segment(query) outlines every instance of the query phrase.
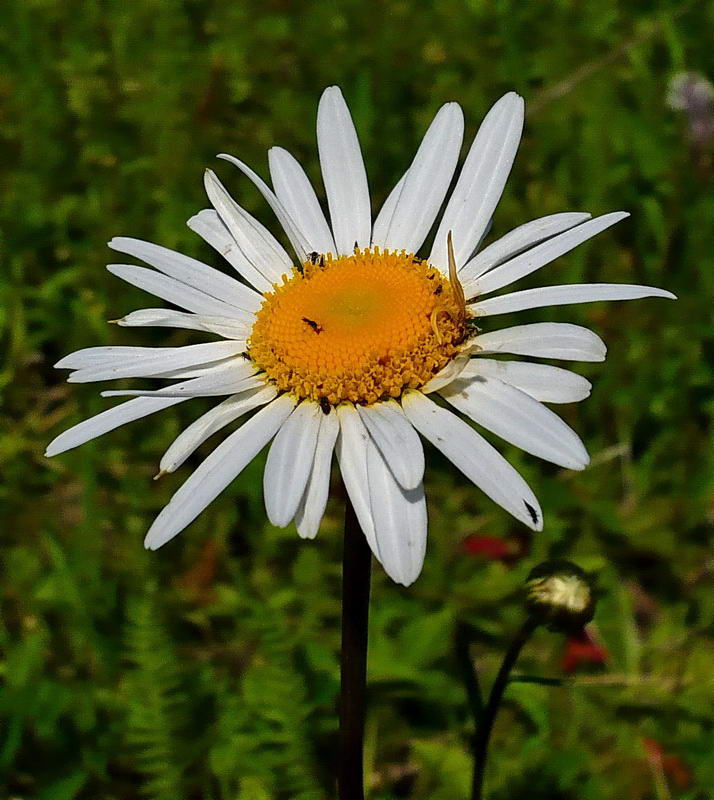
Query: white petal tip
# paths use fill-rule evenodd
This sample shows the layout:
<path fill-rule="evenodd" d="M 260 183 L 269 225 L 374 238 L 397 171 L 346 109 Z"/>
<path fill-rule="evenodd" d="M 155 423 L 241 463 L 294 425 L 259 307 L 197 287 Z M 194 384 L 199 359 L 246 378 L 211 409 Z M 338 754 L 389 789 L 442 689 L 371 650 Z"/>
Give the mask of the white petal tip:
<path fill-rule="evenodd" d="M 495 105 L 505 105 L 507 104 L 511 106 L 515 109 L 519 107 L 522 109 L 525 107 L 525 102 L 523 96 L 514 91 L 510 91 L 504 95 L 497 101 Z"/>
<path fill-rule="evenodd" d="M 301 530 L 298 526 L 297 531 L 299 537 L 304 540 L 314 540 L 316 537 L 318 531 L 315 529 Z"/>
<path fill-rule="evenodd" d="M 286 519 L 281 516 L 277 516 L 271 513 L 265 512 L 271 525 L 278 528 L 284 528 L 288 526 L 292 520 L 290 519 Z"/>
<path fill-rule="evenodd" d="M 118 251 L 123 252 L 123 248 L 132 241 L 131 237 L 116 237 L 116 236 L 107 242 L 107 246 L 112 249 Z"/>
<path fill-rule="evenodd" d="M 151 534 L 151 532 L 147 534 L 144 540 L 144 545 L 145 549 L 149 550 L 154 551 L 158 549 L 164 545 L 172 537 L 165 538 L 161 538 Z"/>
<path fill-rule="evenodd" d="M 416 580 L 421 572 L 421 569 L 416 575 L 412 576 L 406 576 L 398 577 L 391 575 L 388 576 L 396 583 L 406 588 L 412 585 Z"/>
<path fill-rule="evenodd" d="M 332 85 L 325 88 L 321 96 L 321 100 L 329 96 L 333 95 L 337 95 L 342 96 L 342 91 L 338 85 Z"/>

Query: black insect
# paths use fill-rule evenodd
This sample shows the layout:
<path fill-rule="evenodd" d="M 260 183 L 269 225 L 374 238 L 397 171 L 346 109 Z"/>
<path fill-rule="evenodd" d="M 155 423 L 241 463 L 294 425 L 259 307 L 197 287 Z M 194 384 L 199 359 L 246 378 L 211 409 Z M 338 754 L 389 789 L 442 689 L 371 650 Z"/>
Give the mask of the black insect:
<path fill-rule="evenodd" d="M 531 518 L 534 524 L 538 524 L 538 515 L 536 511 L 529 503 L 524 500 L 524 503 Z"/>
<path fill-rule="evenodd" d="M 324 255 L 321 254 L 315 251 L 311 251 L 313 252 L 308 253 L 307 258 L 311 264 L 316 265 L 323 267 L 324 265 Z"/>
<path fill-rule="evenodd" d="M 439 295 L 441 294 L 443 290 L 443 286 L 438 284 L 433 293 L 433 294 L 438 296 Z"/>
<path fill-rule="evenodd" d="M 320 406 L 322 410 L 325 415 L 329 415 L 331 410 L 331 406 L 326 397 L 322 396 L 324 397 L 320 397 Z"/>
<path fill-rule="evenodd" d="M 316 322 L 305 317 L 301 319 L 317 334 L 321 333 L 323 329 L 321 325 Z"/>

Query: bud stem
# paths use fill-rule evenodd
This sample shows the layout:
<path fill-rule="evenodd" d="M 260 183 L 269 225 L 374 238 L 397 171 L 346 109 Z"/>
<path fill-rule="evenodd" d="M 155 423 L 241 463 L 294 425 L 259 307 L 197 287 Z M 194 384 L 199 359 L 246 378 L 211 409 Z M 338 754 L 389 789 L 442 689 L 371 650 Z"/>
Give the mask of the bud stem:
<path fill-rule="evenodd" d="M 474 768 L 472 786 L 471 800 L 483 800 L 483 784 L 490 737 L 495 719 L 500 706 L 503 695 L 509 680 L 510 673 L 523 647 L 540 623 L 532 617 L 528 617 L 519 630 L 506 653 L 490 692 L 487 703 L 475 721 L 476 725 L 476 730 L 473 742 Z"/>
<path fill-rule="evenodd" d="M 363 744 L 365 723 L 366 675 L 369 603 L 371 570 L 371 552 L 365 536 L 361 529 L 350 500 L 346 497 L 343 553 L 341 676 L 339 754 L 337 783 L 339 800 L 364 800 L 363 775 Z"/>

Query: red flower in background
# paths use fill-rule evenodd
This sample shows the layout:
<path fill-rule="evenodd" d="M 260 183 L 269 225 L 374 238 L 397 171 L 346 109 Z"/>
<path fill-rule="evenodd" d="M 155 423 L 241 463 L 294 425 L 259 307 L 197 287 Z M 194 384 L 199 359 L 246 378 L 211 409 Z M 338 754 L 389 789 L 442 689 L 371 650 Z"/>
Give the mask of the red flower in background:
<path fill-rule="evenodd" d="M 585 628 L 581 632 L 571 635 L 567 638 L 562 660 L 562 669 L 566 672 L 571 673 L 581 666 L 585 665 L 589 666 L 606 664 L 609 654 L 605 648 L 597 642 L 591 633 Z"/>
<path fill-rule="evenodd" d="M 643 744 L 647 758 L 651 765 L 661 772 L 679 789 L 685 789 L 691 786 L 693 776 L 691 770 L 677 754 L 666 752 L 660 742 L 651 738 L 643 738 Z"/>
<path fill-rule="evenodd" d="M 495 537 L 483 535 L 473 535 L 466 538 L 463 542 L 463 548 L 465 553 L 475 556 L 482 556 L 488 560 L 502 560 L 514 554 L 512 544 L 505 540 Z"/>
<path fill-rule="evenodd" d="M 521 539 L 512 538 L 504 539 L 487 535 L 470 535 L 462 541 L 463 552 L 469 556 L 480 557 L 489 561 L 500 561 L 506 563 L 514 563 L 526 553 L 528 548 L 528 540 L 527 536 Z"/>

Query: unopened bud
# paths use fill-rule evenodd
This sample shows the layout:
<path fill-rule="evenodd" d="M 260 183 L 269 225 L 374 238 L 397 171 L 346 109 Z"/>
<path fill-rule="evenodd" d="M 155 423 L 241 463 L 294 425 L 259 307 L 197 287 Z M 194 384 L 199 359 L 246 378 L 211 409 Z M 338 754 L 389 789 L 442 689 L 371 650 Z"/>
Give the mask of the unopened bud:
<path fill-rule="evenodd" d="M 592 581 L 584 570 L 571 562 L 564 560 L 553 560 L 542 563 L 534 568 L 529 575 L 526 582 L 526 605 L 529 613 L 534 620 L 549 627 L 552 631 L 570 633 L 580 630 L 594 617 L 595 601 Z"/>

